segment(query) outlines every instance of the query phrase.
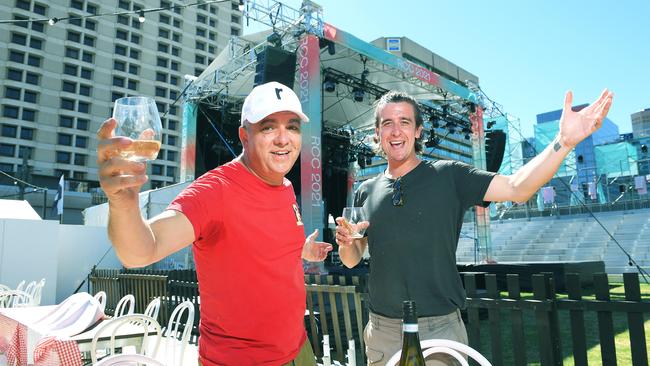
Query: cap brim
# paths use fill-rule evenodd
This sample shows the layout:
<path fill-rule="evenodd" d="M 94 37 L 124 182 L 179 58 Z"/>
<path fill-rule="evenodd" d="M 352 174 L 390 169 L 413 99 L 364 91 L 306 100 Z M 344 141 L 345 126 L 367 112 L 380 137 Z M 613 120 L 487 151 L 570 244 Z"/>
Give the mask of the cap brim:
<path fill-rule="evenodd" d="M 309 118 L 301 111 L 297 110 L 286 110 L 282 109 L 284 110 L 274 110 L 267 112 L 269 113 L 264 113 L 264 115 L 259 117 L 256 121 L 252 122 L 253 121 L 248 121 L 249 123 L 254 124 L 259 122 L 266 118 L 268 116 L 275 113 L 280 112 L 291 112 L 295 114 L 304 122 L 309 122 Z"/>

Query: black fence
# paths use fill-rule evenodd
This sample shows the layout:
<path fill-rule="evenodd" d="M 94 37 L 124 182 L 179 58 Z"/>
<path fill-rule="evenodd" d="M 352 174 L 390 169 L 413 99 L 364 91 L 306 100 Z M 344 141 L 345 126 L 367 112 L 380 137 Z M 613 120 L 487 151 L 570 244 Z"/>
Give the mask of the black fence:
<path fill-rule="evenodd" d="M 551 273 L 533 274 L 532 279 L 532 293 L 523 293 L 519 275 L 507 275 L 507 291 L 500 292 L 495 274 L 462 273 L 467 295 L 467 308 L 463 313 L 466 324 L 470 346 L 483 354 L 495 365 L 525 365 L 536 362 L 542 365 L 562 365 L 564 358 L 572 357 L 575 365 L 588 365 L 588 350 L 596 346 L 600 346 L 600 357 L 596 364 L 609 365 L 625 364 L 648 365 L 647 343 L 643 319 L 650 311 L 650 294 L 642 294 L 638 274 L 624 273 L 624 293 L 611 293 L 607 275 L 601 272 L 593 275 L 593 286 L 583 287 L 579 274 L 567 274 L 565 278 L 566 294 L 556 294 L 555 281 Z M 349 342 L 354 341 L 356 361 L 361 364 L 365 363 L 363 328 L 368 320 L 366 277 L 336 275 L 324 276 L 306 275 L 307 303 L 305 325 L 315 353 L 319 360 L 323 355 L 323 335 L 330 337 L 331 357 L 343 363 L 347 359 Z M 102 290 L 107 293 L 107 314 L 111 312 L 120 298 L 128 293 L 136 294 L 136 309 L 143 309 L 153 297 L 160 296 L 163 300 L 160 322 L 165 325 L 171 312 L 178 303 L 188 299 L 195 304 L 196 312 L 193 334 L 198 336 L 199 306 L 198 286 L 195 271 L 95 270 L 90 277 L 91 294 Z M 629 345 L 616 347 L 615 338 L 626 332 L 629 337 Z M 630 359 L 622 358 L 622 347 L 629 349 Z"/>

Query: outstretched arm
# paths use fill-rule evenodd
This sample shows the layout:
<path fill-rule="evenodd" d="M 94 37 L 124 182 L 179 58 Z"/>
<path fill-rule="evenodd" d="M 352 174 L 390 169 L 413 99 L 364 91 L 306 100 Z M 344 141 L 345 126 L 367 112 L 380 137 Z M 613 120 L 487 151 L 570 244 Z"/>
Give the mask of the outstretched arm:
<path fill-rule="evenodd" d="M 512 175 L 508 176 L 498 175 L 494 177 L 485 194 L 484 200 L 493 202 L 508 201 L 522 202 L 527 200 L 543 185 L 550 180 L 557 171 L 565 157 L 576 145 L 601 127 L 602 123 L 608 112 L 612 102 L 613 93 L 606 88 L 595 102 L 580 111 L 576 112 L 571 109 L 572 101 L 572 94 L 569 90 L 565 96 L 564 107 L 560 121 L 559 133 L 547 148 Z"/>
<path fill-rule="evenodd" d="M 120 157 L 120 151 L 131 144 L 133 140 L 122 137 L 115 137 L 113 133 L 116 123 L 113 118 L 103 123 L 97 134 L 98 142 L 98 160 L 100 185 L 108 198 L 109 212 L 108 234 L 118 257 L 125 267 L 140 267 L 153 263 L 182 248 L 192 243 L 194 239 L 194 232 L 193 227 L 185 215 L 176 211 L 168 210 L 148 221 L 142 218 L 139 206 L 139 189 L 147 180 L 145 173 L 146 167 L 144 163 L 129 161 Z"/>
<path fill-rule="evenodd" d="M 308 261 L 315 262 L 323 261 L 327 255 L 333 248 L 331 244 L 324 242 L 317 242 L 316 239 L 318 235 L 318 230 L 316 229 L 313 233 L 308 236 L 303 247 L 302 258 Z"/>

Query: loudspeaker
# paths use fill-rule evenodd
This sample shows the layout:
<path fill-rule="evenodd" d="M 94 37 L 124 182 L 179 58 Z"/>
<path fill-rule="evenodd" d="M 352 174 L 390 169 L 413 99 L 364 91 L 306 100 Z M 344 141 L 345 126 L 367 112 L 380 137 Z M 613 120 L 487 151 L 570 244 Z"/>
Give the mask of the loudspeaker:
<path fill-rule="evenodd" d="M 506 138 L 505 132 L 501 130 L 493 130 L 485 132 L 485 140 L 486 162 L 486 170 L 492 172 L 498 172 L 502 162 L 504 154 Z"/>
<path fill-rule="evenodd" d="M 263 51 L 257 54 L 256 72 L 254 82 L 255 86 L 268 82 L 275 81 L 293 89 L 296 65 L 296 54 L 276 47 L 267 46 Z"/>

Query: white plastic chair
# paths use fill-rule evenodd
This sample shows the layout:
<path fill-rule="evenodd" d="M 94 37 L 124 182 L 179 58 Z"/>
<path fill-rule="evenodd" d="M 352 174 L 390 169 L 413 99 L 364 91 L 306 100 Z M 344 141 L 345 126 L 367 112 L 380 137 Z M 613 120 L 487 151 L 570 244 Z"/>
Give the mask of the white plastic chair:
<path fill-rule="evenodd" d="M 32 306 L 33 298 L 31 294 L 25 291 L 19 290 L 14 290 L 9 292 L 9 299 L 6 307 L 25 307 Z"/>
<path fill-rule="evenodd" d="M 119 317 L 127 315 L 130 315 L 134 313 L 135 299 L 132 294 L 127 294 L 119 300 L 115 308 L 114 317 Z M 127 308 L 128 305 L 128 310 Z"/>
<path fill-rule="evenodd" d="M 160 307 L 161 301 L 160 297 L 156 297 L 148 304 L 144 312 L 144 314 L 158 320 L 159 311 Z"/>
<path fill-rule="evenodd" d="M 117 354 L 105 358 L 94 365 L 97 366 L 103 366 L 134 365 L 132 364 L 141 365 L 139 364 L 150 366 L 165 366 L 164 364 L 157 360 L 148 356 L 139 354 Z"/>
<path fill-rule="evenodd" d="M 168 364 L 173 365 L 179 365 L 183 364 L 184 354 L 189 342 L 194 321 L 194 315 L 195 311 L 193 303 L 187 300 L 177 306 L 173 311 L 170 317 L 168 324 L 163 333 L 165 345 L 165 352 L 164 357 L 158 357 L 159 360 L 162 359 Z M 181 321 L 186 314 L 185 322 Z M 178 329 L 182 326 L 182 330 Z"/>
<path fill-rule="evenodd" d="M 136 327 L 143 332 L 140 350 L 136 349 L 137 354 L 145 355 L 154 358 L 160 345 L 162 334 L 160 324 L 154 319 L 143 314 L 130 314 L 110 319 L 100 324 L 98 329 L 93 338 L 91 345 L 91 357 L 93 366 L 97 363 L 97 345 L 99 338 L 105 337 L 110 333 L 110 340 L 107 350 L 109 354 L 114 354 L 116 346 L 115 341 L 116 336 L 122 335 L 119 330 L 132 330 Z M 153 332 L 157 333 L 154 335 L 150 334 Z M 149 341 L 153 341 L 152 345 Z"/>
<path fill-rule="evenodd" d="M 33 288 L 32 295 L 32 305 L 35 306 L 39 306 L 41 302 L 42 291 L 46 281 L 43 277 Z"/>
<path fill-rule="evenodd" d="M 102 291 L 98 291 L 94 296 L 94 297 L 99 303 L 102 311 L 105 311 L 106 301 L 107 296 L 106 292 Z"/>
<path fill-rule="evenodd" d="M 441 339 L 421 340 L 421 346 L 425 358 L 434 353 L 445 353 L 459 361 L 462 366 L 469 365 L 462 354 L 464 354 L 475 360 L 480 366 L 492 366 L 490 362 L 482 355 L 477 351 L 470 347 L 462 343 L 456 341 Z M 392 356 L 386 364 L 386 366 L 395 366 L 398 364 L 401 354 L 401 349 Z"/>

